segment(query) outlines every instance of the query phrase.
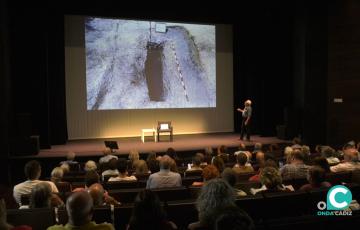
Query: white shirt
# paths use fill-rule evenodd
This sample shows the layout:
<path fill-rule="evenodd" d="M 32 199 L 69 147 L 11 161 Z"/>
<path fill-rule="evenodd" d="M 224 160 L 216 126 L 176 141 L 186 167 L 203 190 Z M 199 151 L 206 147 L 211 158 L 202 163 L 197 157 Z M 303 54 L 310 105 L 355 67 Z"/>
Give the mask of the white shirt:
<path fill-rule="evenodd" d="M 118 157 L 113 155 L 108 155 L 104 156 L 99 159 L 99 163 L 101 164 L 109 162 L 110 160 L 114 158 L 114 159 L 118 159 Z"/>
<path fill-rule="evenodd" d="M 149 189 L 159 188 L 170 187 L 180 187 L 182 184 L 182 182 L 180 174 L 178 173 L 171 172 L 170 170 L 160 169 L 160 171 L 156 173 L 150 175 L 149 179 L 147 180 L 147 184 L 146 188 Z"/>
<path fill-rule="evenodd" d="M 134 176 L 128 176 L 124 177 L 113 177 L 109 178 L 108 182 L 109 181 L 137 181 L 137 178 Z"/>
<path fill-rule="evenodd" d="M 343 162 L 345 163 L 340 163 L 334 166 L 331 166 L 330 169 L 332 172 L 337 172 L 352 171 L 360 169 L 360 163 L 356 162 Z"/>
<path fill-rule="evenodd" d="M 46 182 L 49 183 L 50 186 L 53 193 L 57 193 L 59 192 L 56 186 L 53 182 L 49 181 L 33 180 L 28 180 L 26 181 L 16 185 L 13 190 L 13 195 L 17 203 L 21 204 L 21 195 L 30 194 L 33 187 L 37 184 L 42 182 Z"/>

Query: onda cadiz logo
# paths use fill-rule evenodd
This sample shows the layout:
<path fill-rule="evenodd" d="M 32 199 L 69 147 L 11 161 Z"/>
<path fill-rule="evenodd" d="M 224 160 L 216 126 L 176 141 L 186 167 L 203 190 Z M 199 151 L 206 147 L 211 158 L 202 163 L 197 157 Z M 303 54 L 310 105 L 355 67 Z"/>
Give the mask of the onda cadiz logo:
<path fill-rule="evenodd" d="M 335 185 L 337 186 L 333 186 L 328 192 L 327 195 L 327 199 L 326 203 L 323 201 L 318 202 L 317 207 L 320 211 L 316 212 L 318 216 L 328 216 L 335 215 L 333 216 L 346 215 L 344 216 L 352 215 L 352 211 L 344 210 L 348 208 L 352 200 L 352 194 L 350 190 L 345 186 L 341 185 Z"/>

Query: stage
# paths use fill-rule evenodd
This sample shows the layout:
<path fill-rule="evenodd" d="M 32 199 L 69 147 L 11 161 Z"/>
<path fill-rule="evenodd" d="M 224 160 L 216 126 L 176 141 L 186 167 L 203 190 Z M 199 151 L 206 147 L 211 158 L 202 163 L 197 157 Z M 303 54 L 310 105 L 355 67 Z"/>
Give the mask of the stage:
<path fill-rule="evenodd" d="M 98 156 L 102 155 L 102 151 L 105 147 L 104 142 L 106 140 L 117 141 L 119 148 L 116 152 L 115 155 L 127 154 L 133 149 L 137 150 L 141 153 L 147 153 L 151 151 L 159 152 L 165 152 L 167 148 L 172 147 L 178 152 L 192 151 L 197 150 L 202 150 L 206 147 L 211 147 L 215 148 L 221 145 L 225 145 L 229 148 L 236 148 L 242 142 L 247 146 L 253 146 L 257 141 L 264 145 L 275 144 L 282 144 L 291 143 L 288 141 L 279 139 L 275 137 L 264 137 L 256 135 L 251 137 L 251 141 L 240 141 L 238 133 L 213 133 L 211 134 L 198 134 L 174 135 L 173 142 L 170 142 L 168 136 L 161 136 L 161 142 L 154 142 L 154 139 L 150 136 L 146 136 L 146 142 L 142 144 L 141 137 L 117 138 L 75 140 L 69 141 L 64 145 L 54 145 L 49 149 L 43 149 L 36 157 L 44 158 L 45 157 L 65 157 L 68 151 L 72 151 L 76 153 L 77 157 L 85 157 Z"/>

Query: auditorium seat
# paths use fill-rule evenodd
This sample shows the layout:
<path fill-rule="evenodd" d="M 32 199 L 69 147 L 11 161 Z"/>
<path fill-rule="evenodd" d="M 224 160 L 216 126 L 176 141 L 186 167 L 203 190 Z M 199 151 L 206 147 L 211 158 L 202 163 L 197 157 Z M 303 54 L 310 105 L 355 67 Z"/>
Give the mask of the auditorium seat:
<path fill-rule="evenodd" d="M 245 182 L 249 180 L 249 178 L 257 174 L 257 172 L 248 172 L 246 173 L 236 173 L 237 181 L 238 182 Z"/>
<path fill-rule="evenodd" d="M 344 182 L 348 183 L 351 182 L 352 178 L 352 172 L 350 171 L 346 172 L 338 172 L 334 173 L 332 172 L 327 174 L 326 177 L 326 181 L 330 182 L 332 185 L 336 185 L 341 184 Z"/>
<path fill-rule="evenodd" d="M 94 207 L 93 212 L 93 219 L 91 219 L 97 223 L 104 223 L 102 222 L 112 223 L 113 225 L 114 221 L 112 219 L 111 209 L 110 206 L 97 206 L 99 207 Z M 60 208 L 59 210 L 58 208 L 57 214 L 58 224 L 62 224 L 65 225 L 68 221 L 68 217 L 67 212 L 65 208 Z"/>
<path fill-rule="evenodd" d="M 202 177 L 202 172 L 204 171 L 200 170 L 191 170 L 189 171 L 185 171 L 184 173 L 184 177 L 193 177 L 197 176 L 198 177 Z"/>
<path fill-rule="evenodd" d="M 122 203 L 133 203 L 137 194 L 144 189 L 142 188 L 134 188 L 130 189 L 122 189 L 112 190 L 108 190 L 109 195 L 111 196 Z"/>
<path fill-rule="evenodd" d="M 104 188 L 107 190 L 126 189 L 124 188 L 138 188 L 139 186 L 139 185 L 138 181 L 110 181 L 112 182 L 108 182 L 104 183 Z"/>
<path fill-rule="evenodd" d="M 119 175 L 114 174 L 116 175 L 106 175 L 102 176 L 103 180 L 103 182 L 108 182 L 108 180 L 112 177 L 116 177 Z"/>
<path fill-rule="evenodd" d="M 56 183 L 55 183 L 57 188 L 59 192 L 59 193 L 63 193 L 70 192 L 72 191 L 72 187 L 70 183 L 68 182 L 58 182 Z"/>
<path fill-rule="evenodd" d="M 146 181 L 149 177 L 151 174 L 150 173 L 146 173 L 144 174 L 134 174 L 134 175 L 137 179 L 139 181 Z"/>
<path fill-rule="evenodd" d="M 190 195 L 188 190 L 186 187 L 182 186 L 182 187 L 163 188 L 156 189 L 152 189 L 152 191 L 156 193 L 161 201 L 168 202 L 168 201 L 181 200 L 189 199 L 190 197 Z"/>
<path fill-rule="evenodd" d="M 115 207 L 114 211 L 115 221 L 114 225 L 116 230 L 125 230 L 128 228 L 126 228 L 132 214 L 133 206 L 133 204 L 131 204 L 125 205 L 127 204 Z"/>
<path fill-rule="evenodd" d="M 198 221 L 198 213 L 195 206 L 195 202 L 193 201 L 172 201 L 174 202 L 169 202 L 164 208 L 167 213 L 168 220 L 172 221 L 177 225 L 178 229 L 187 229 L 187 226 L 191 223 Z"/>
<path fill-rule="evenodd" d="M 188 188 L 190 195 L 191 198 L 196 199 L 200 193 L 202 187 L 200 186 L 189 186 Z"/>
<path fill-rule="evenodd" d="M 7 210 L 7 222 L 15 226 L 22 225 L 27 225 L 31 226 L 33 230 L 43 230 L 55 224 L 55 217 L 54 212 L 52 209 L 46 208 L 40 208 L 36 209 L 11 209 Z"/>
<path fill-rule="evenodd" d="M 235 187 L 243 191 L 249 195 L 250 193 L 251 195 L 250 190 L 251 188 L 255 188 L 256 189 L 261 187 L 261 183 L 259 182 L 252 182 L 249 181 L 245 182 L 241 182 L 236 184 Z"/>
<path fill-rule="evenodd" d="M 285 185 L 292 185 L 295 190 L 297 190 L 301 188 L 301 186 L 302 186 L 309 183 L 307 179 L 305 178 L 296 178 L 298 179 L 294 179 L 284 180 L 283 183 Z"/>
<path fill-rule="evenodd" d="M 242 197 L 238 197 L 236 200 L 236 203 L 238 207 L 246 212 L 257 222 L 261 222 L 265 215 L 263 206 L 264 204 L 264 199 L 263 194 L 259 193 L 255 195 L 250 195 Z"/>
<path fill-rule="evenodd" d="M 187 187 L 193 184 L 193 182 L 202 182 L 203 180 L 203 178 L 198 176 L 192 176 L 190 177 L 183 177 L 182 180 L 182 185 Z"/>
<path fill-rule="evenodd" d="M 29 205 L 30 203 L 30 198 L 31 194 L 22 194 L 20 199 L 22 207 L 24 205 Z"/>

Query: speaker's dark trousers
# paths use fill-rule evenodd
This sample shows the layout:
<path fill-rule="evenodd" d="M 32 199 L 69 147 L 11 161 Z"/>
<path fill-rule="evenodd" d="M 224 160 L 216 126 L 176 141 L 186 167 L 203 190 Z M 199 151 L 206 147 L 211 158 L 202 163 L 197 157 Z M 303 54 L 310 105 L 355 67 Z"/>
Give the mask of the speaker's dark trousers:
<path fill-rule="evenodd" d="M 247 125 L 245 125 L 245 121 L 248 119 L 245 117 L 242 118 L 242 123 L 241 130 L 240 139 L 244 139 L 243 138 L 246 133 L 246 136 L 247 140 L 250 140 L 250 125 L 251 121 L 249 119 L 249 123 L 248 121 Z"/>

